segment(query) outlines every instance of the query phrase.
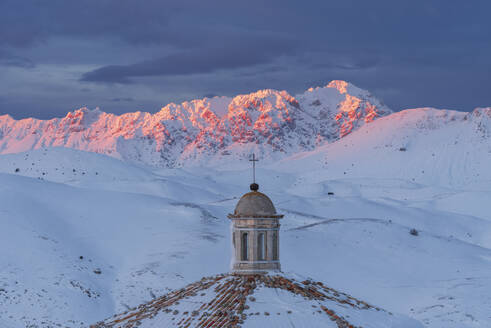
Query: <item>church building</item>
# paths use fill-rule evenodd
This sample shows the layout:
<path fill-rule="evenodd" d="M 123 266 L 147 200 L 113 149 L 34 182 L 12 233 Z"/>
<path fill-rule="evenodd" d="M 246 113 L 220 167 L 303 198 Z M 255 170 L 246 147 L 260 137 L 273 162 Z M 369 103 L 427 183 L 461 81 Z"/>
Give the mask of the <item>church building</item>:
<path fill-rule="evenodd" d="M 255 181 L 255 158 L 253 155 L 253 182 L 250 186 L 251 191 L 242 196 L 236 206 L 233 214 L 229 214 L 228 218 L 232 220 L 233 230 L 232 240 L 234 248 L 234 254 L 232 272 L 238 274 L 260 274 L 277 271 L 281 270 L 279 255 L 279 238 L 280 220 L 284 216 L 277 213 L 273 203 L 268 196 L 258 191 L 259 186 Z"/>
<path fill-rule="evenodd" d="M 255 181 L 255 156 L 253 156 L 253 182 L 250 186 L 251 191 L 243 195 L 237 204 L 233 213 L 228 215 L 232 226 L 232 242 L 234 246 L 233 266 L 231 272 L 206 277 L 107 319 L 94 324 L 90 328 L 135 328 L 139 327 L 154 328 L 166 327 L 197 328 L 244 328 L 267 327 L 349 328 L 353 327 L 375 328 L 386 327 L 409 328 L 424 328 L 419 322 L 403 316 L 399 316 L 329 287 L 323 283 L 309 279 L 290 276 L 280 271 L 279 237 L 280 221 L 284 215 L 278 214 L 270 198 L 259 191 L 259 186 Z"/>

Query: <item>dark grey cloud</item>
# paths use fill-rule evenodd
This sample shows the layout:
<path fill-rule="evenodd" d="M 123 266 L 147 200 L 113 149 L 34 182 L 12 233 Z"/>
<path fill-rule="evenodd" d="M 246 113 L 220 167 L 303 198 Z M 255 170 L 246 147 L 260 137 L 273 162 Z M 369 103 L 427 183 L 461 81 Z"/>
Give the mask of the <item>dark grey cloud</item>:
<path fill-rule="evenodd" d="M 26 68 L 34 68 L 35 66 L 34 62 L 31 60 L 27 58 L 21 56 L 15 55 L 12 54 L 7 51 L 0 49 L 0 65 L 6 66 L 10 66 Z"/>
<path fill-rule="evenodd" d="M 113 102 L 134 102 L 135 100 L 134 98 L 128 97 L 125 97 L 121 98 L 114 98 L 110 100 Z"/>
<path fill-rule="evenodd" d="M 319 53 L 315 54 L 307 54 L 299 60 L 314 69 L 328 69 L 351 70 L 361 70 L 375 68 L 384 61 L 383 56 L 380 56 L 368 54 L 356 54 L 358 53 L 344 55 L 333 53 L 329 53 L 326 57 L 326 53 Z"/>
<path fill-rule="evenodd" d="M 138 1 L 126 0 L 109 1 L 105 0 L 92 0 L 76 1 L 54 0 L 47 1 L 27 0 L 20 1 L 12 0 L 1 0 L 0 5 L 0 44 L 25 47 L 38 42 L 45 42 L 50 38 L 56 36 L 87 37 L 88 38 L 111 35 L 117 36 L 130 42 L 152 42 L 158 39 L 159 32 L 164 29 L 167 23 L 167 16 L 173 11 L 161 1 L 151 0 L 145 0 L 145 5 Z"/>
<path fill-rule="evenodd" d="M 212 98 L 217 96 L 221 96 L 219 94 L 209 93 L 203 95 L 199 98 Z"/>
<path fill-rule="evenodd" d="M 148 60 L 128 65 L 111 65 L 102 67 L 84 74 L 81 81 L 129 83 L 133 77 L 181 75 L 212 73 L 218 70 L 236 69 L 268 63 L 280 56 L 294 54 L 298 48 L 293 41 L 280 35 L 258 35 L 254 37 L 248 34 L 238 36 L 238 40 L 221 41 L 218 46 L 215 41 L 212 48 L 205 47 L 183 51 L 155 59 Z"/>
<path fill-rule="evenodd" d="M 0 0 L 0 90 L 3 101 L 0 105 L 0 113 L 9 113 L 16 117 L 34 116 L 46 118 L 61 115 L 77 106 L 99 106 L 104 110 L 115 112 L 138 110 L 155 111 L 170 101 L 176 102 L 199 97 L 205 94 L 230 95 L 266 88 L 285 89 L 294 94 L 314 85 L 322 85 L 333 79 L 345 79 L 369 90 L 395 109 L 420 106 L 432 106 L 470 110 L 476 106 L 491 105 L 489 89 L 491 72 L 491 21 L 488 16 L 491 11 L 491 2 L 483 0 L 452 2 L 441 0 L 394 1 L 390 0 L 367 1 L 357 0 L 331 1 L 315 0 L 304 3 L 294 0 L 205 1 L 191 0 L 90 0 L 78 1 Z M 134 101 L 123 101 L 134 96 Z"/>

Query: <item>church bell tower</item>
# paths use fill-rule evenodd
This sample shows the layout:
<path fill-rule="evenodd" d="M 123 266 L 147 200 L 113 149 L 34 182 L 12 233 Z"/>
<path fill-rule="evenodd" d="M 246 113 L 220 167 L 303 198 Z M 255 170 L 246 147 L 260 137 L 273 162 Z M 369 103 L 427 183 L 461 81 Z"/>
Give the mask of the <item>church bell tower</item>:
<path fill-rule="evenodd" d="M 256 160 L 254 153 L 252 158 L 253 168 L 253 182 L 250 186 L 251 191 L 243 195 L 237 204 L 233 214 L 229 214 L 228 217 L 232 222 L 233 230 L 232 240 L 234 248 L 234 260 L 232 269 L 233 273 L 242 274 L 261 274 L 281 270 L 279 255 L 279 236 L 280 220 L 284 215 L 277 214 L 274 206 L 269 197 L 259 191 L 259 186 L 255 181 L 255 164 Z"/>

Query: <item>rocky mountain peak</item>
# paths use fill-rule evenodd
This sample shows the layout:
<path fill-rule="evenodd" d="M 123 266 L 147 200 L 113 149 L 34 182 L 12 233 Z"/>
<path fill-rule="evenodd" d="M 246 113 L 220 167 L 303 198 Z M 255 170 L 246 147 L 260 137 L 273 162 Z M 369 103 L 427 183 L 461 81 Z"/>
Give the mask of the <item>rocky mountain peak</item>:
<path fill-rule="evenodd" d="M 213 97 L 186 101 L 180 104 L 170 103 L 154 114 L 138 112 L 117 115 L 104 113 L 98 109 L 81 108 L 67 114 L 64 118 L 48 120 L 29 119 L 16 121 L 8 117 L 0 117 L 0 153 L 10 153 L 51 146 L 60 146 L 101 153 L 127 160 L 158 166 L 190 165 L 207 163 L 212 158 L 228 155 L 244 157 L 254 151 L 265 160 L 274 160 L 297 152 L 312 150 L 319 145 L 343 137 L 364 124 L 392 112 L 369 93 L 344 81 L 332 81 L 325 87 L 312 88 L 297 96 L 292 96 L 286 91 L 266 89 L 233 97 Z"/>

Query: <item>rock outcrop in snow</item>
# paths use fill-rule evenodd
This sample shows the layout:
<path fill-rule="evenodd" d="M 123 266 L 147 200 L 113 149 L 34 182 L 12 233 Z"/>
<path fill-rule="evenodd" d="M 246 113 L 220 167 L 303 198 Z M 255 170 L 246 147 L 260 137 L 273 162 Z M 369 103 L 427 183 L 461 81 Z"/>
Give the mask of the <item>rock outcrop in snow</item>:
<path fill-rule="evenodd" d="M 126 160 L 158 166 L 178 166 L 184 163 L 201 163 L 215 156 L 232 155 L 243 157 L 254 151 L 264 159 L 276 159 L 298 152 L 312 150 L 320 144 L 340 138 L 368 122 L 391 113 L 389 109 L 367 92 L 344 81 L 333 81 L 324 87 L 312 88 L 294 97 L 286 92 L 268 89 L 232 98 L 224 97 L 207 98 L 176 104 L 171 103 L 154 114 L 138 112 L 116 115 L 84 108 L 68 113 L 65 117 L 48 120 L 29 119 L 15 120 L 8 115 L 0 116 L 0 154 L 20 152 L 43 147 L 67 147 L 101 153 Z"/>

